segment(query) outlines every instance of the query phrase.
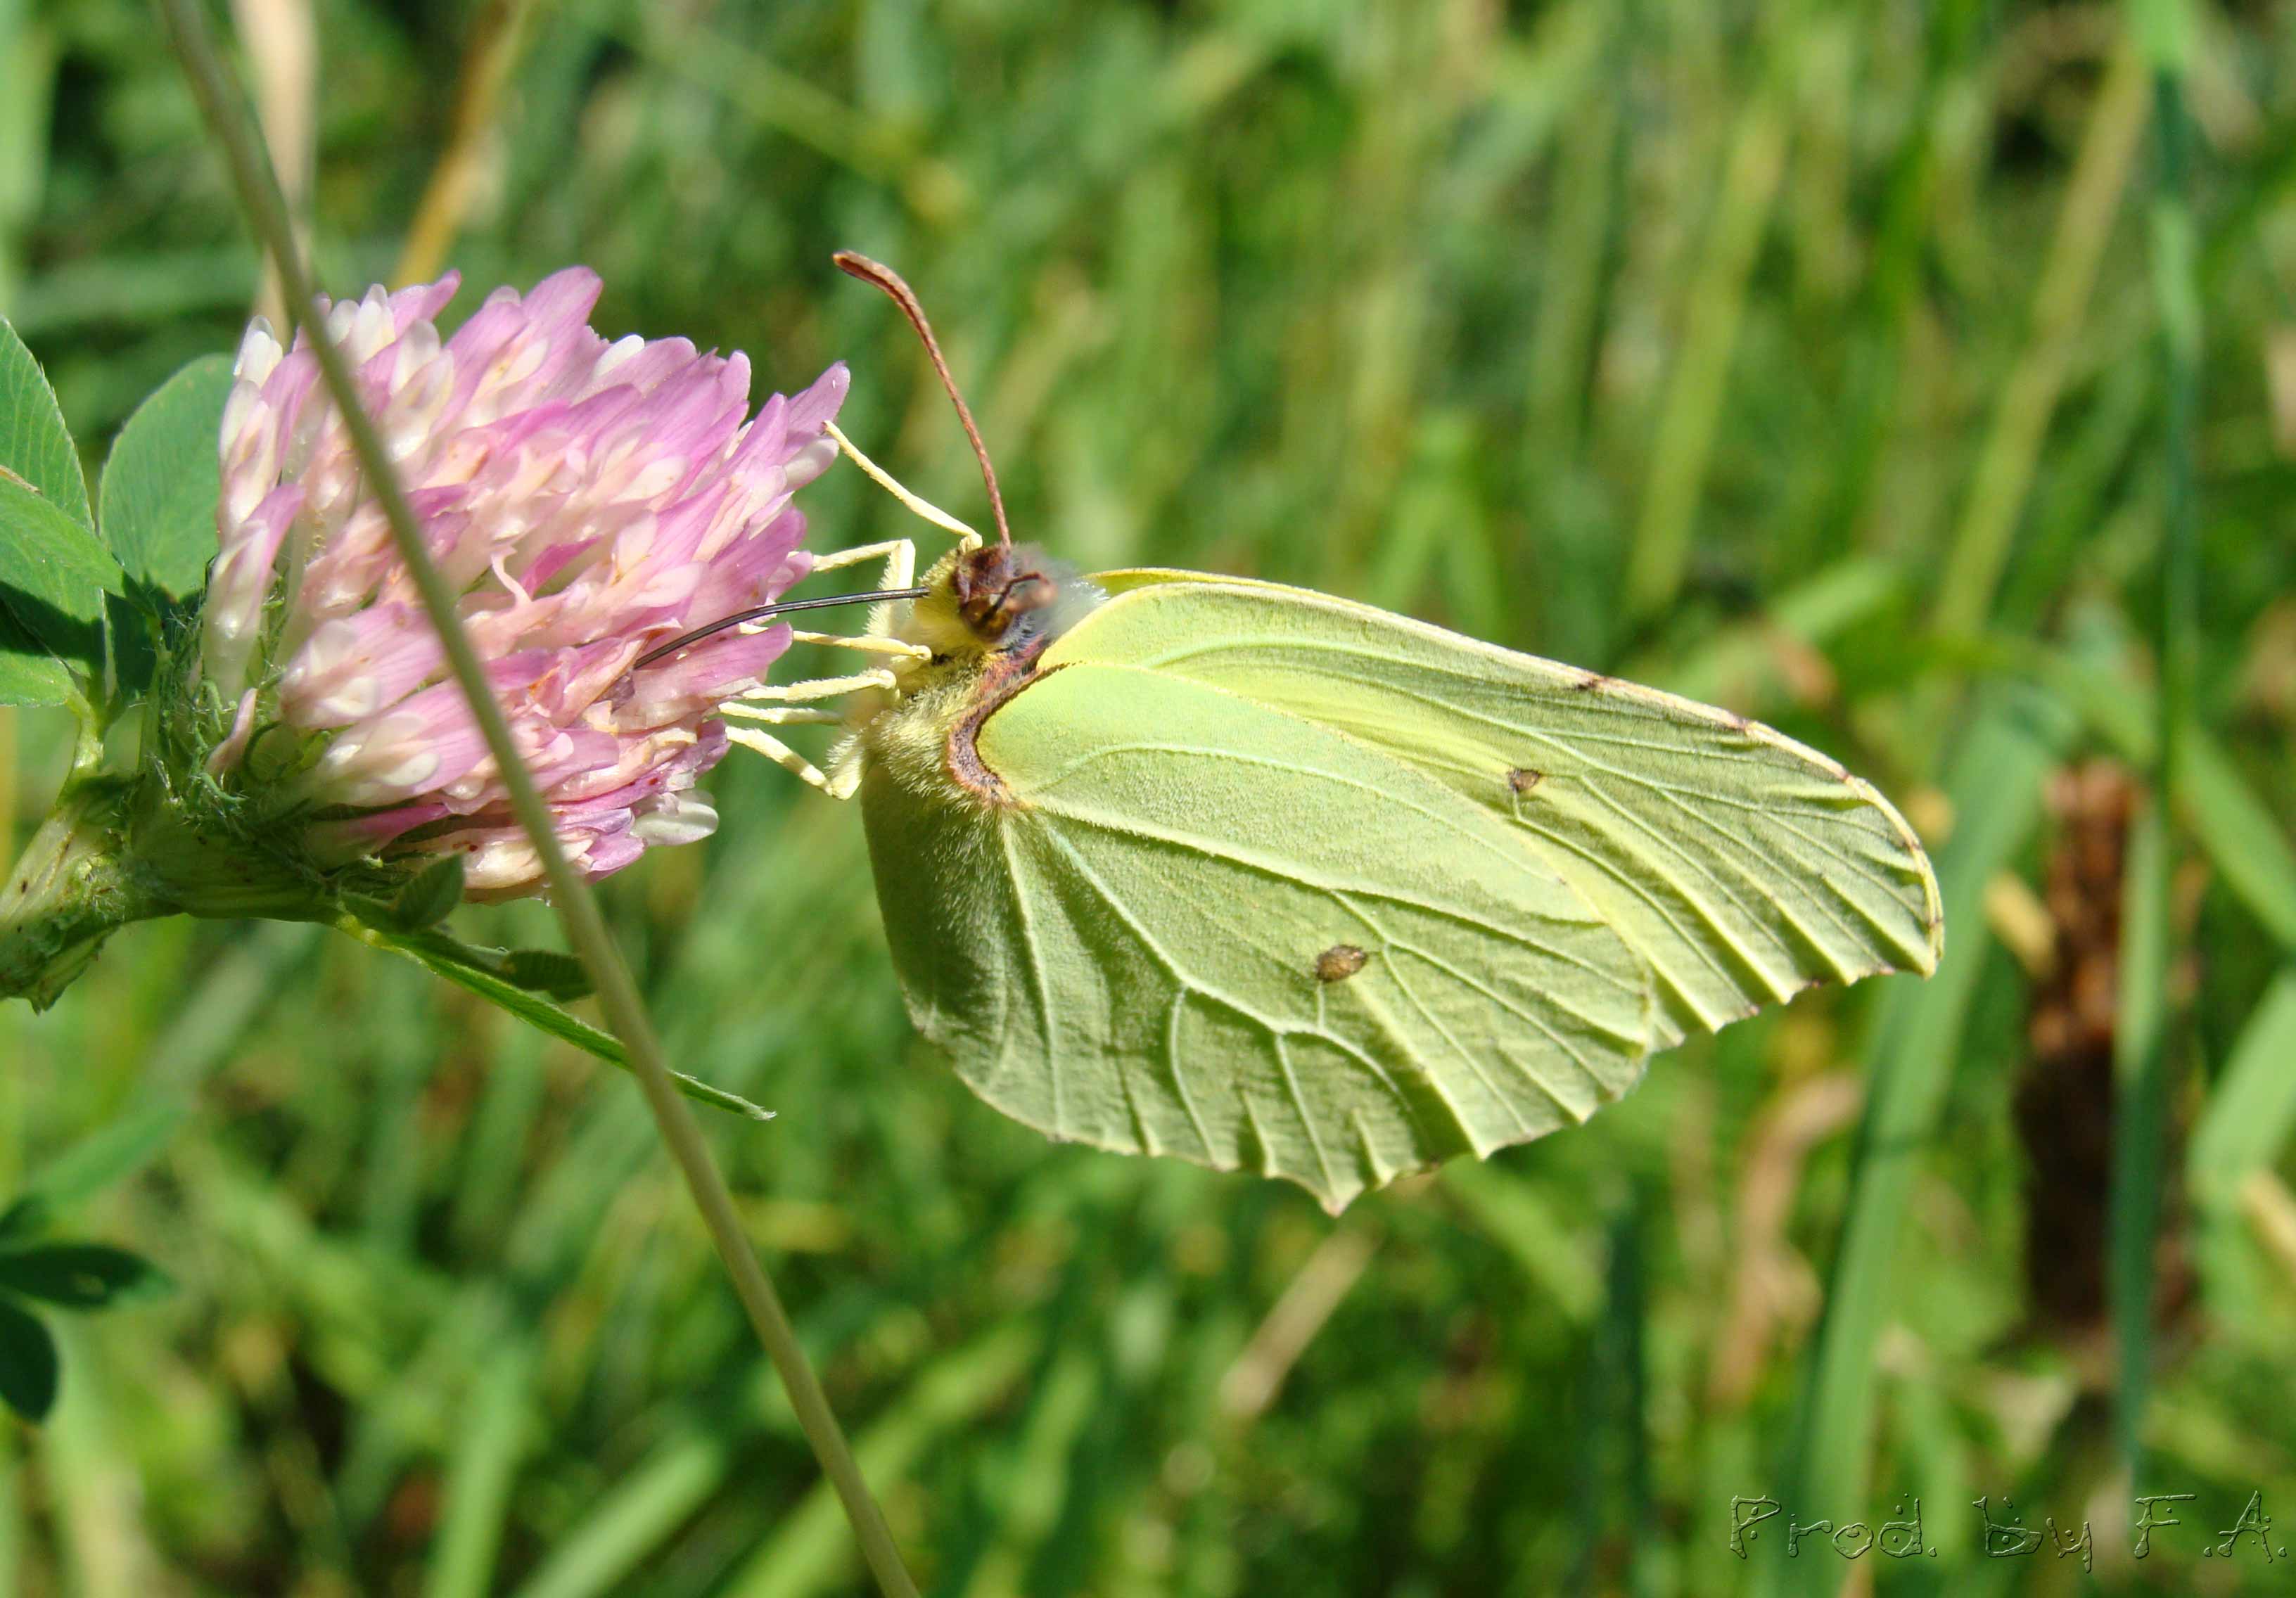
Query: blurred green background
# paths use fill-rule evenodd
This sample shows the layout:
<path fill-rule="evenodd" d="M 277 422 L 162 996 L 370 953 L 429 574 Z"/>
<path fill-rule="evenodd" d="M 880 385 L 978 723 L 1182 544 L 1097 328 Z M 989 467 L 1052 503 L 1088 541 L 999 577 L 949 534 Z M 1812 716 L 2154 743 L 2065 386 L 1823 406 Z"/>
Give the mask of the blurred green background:
<path fill-rule="evenodd" d="M 827 257 L 854 246 L 911 276 L 980 412 L 1020 531 L 1089 566 L 1151 561 L 1300 581 L 1742 709 L 1832 752 L 1898 799 L 1934 848 L 1948 899 L 1945 969 L 1807 997 L 1656 1061 L 1645 1086 L 1586 1128 L 1365 1200 L 1336 1225 L 1293 1190 L 1048 1144 L 983 1108 L 908 1034 L 882 951 L 857 817 L 758 761 L 721 768 L 722 832 L 616 877 L 608 903 L 681 1065 L 779 1110 L 709 1129 L 930 1594 L 2285 1593 L 2296 1503 L 2296 37 L 2286 6 L 1562 0 L 793 0 L 789 4 L 233 0 L 283 154 L 310 149 L 315 254 L 335 291 L 450 261 L 480 294 L 581 260 L 607 280 L 597 325 L 748 349 L 771 388 L 852 361 L 851 434 L 926 496 L 980 519 L 970 457 L 904 325 Z M 0 1195 L 97 1139 L 97 1163 L 129 1167 L 68 1225 L 153 1257 L 178 1285 L 158 1304 L 72 1321 L 52 1422 L 0 1433 L 0 1590 L 29 1594 L 791 1594 L 857 1590 L 850 1545 L 629 1084 L 424 976 L 311 928 L 171 922 L 133 928 L 50 1015 L 0 1007 Z M 254 258 L 148 9 L 137 0 L 0 0 L 0 295 L 90 450 L 177 364 L 234 345 L 257 290 Z M 0 835 L 21 842 L 64 770 L 62 716 L 0 711 Z M 807 492 L 820 548 L 922 530 L 847 469 Z M 1929 1554 L 1902 1560 L 1784 1528 L 1911 1516 Z M 2093 1531 L 2093 1558 L 1983 1545 L 1977 1497 L 1995 1520 Z M 552 936 L 531 905 L 461 917 L 486 942 Z M 2203 1555 L 2255 1493 L 2276 1529 Z M 2136 1494 L 2181 1520 L 2133 1560 Z M 1784 1508 L 1734 1553 L 1733 1497 Z"/>

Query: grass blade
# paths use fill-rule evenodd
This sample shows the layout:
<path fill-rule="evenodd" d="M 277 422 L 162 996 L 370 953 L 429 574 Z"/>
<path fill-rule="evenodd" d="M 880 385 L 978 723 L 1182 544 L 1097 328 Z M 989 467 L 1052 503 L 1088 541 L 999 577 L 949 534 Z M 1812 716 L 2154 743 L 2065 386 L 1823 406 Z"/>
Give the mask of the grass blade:
<path fill-rule="evenodd" d="M 1938 631 L 1952 635 L 1980 627 L 1991 609 L 2101 261 L 2104 255 L 2148 106 L 2146 73 L 2136 50 L 2126 46 L 2116 52 L 2096 99 L 2046 258 L 2034 287 L 2030 340 L 2000 392 L 1940 581 L 1931 619 Z"/>
<path fill-rule="evenodd" d="M 526 1413 L 538 1361 L 536 1348 L 521 1338 L 504 1342 L 480 1365 L 462 1422 L 462 1432 L 445 1478 L 442 1522 L 423 1591 L 426 1598 L 480 1598 L 493 1588 L 492 1577 L 508 1517 L 508 1504 L 518 1463 L 527 1450 Z"/>
<path fill-rule="evenodd" d="M 2131 831 L 2124 881 L 2114 1050 L 2114 1151 L 2109 1246 L 2111 1308 L 2120 1360 L 2116 1429 L 2124 1463 L 2133 1473 L 2140 1465 L 2139 1429 L 2149 1384 L 2154 1242 L 2159 1224 L 2169 1099 L 2168 1004 L 2166 988 L 2171 936 L 2169 922 L 2169 842 L 2158 805 L 2140 813 Z"/>
<path fill-rule="evenodd" d="M 1015 1321 L 938 1361 L 892 1409 L 862 1433 L 855 1451 L 864 1472 L 882 1478 L 906 1474 L 926 1448 L 999 1400 L 1028 1364 L 1036 1346 L 1029 1326 Z M 844 1546 L 837 1533 L 837 1504 L 824 1487 L 816 1487 L 722 1589 L 726 1598 L 795 1598 L 836 1589 L 843 1578 Z"/>
<path fill-rule="evenodd" d="M 1956 820 L 1936 861 L 1948 935 L 1938 971 L 1926 984 L 1899 983 L 1889 988 L 1869 1056 L 1870 1097 L 1860 1133 L 1847 1219 L 1828 1282 L 1824 1313 L 1811 1353 L 1779 1498 L 1807 1516 L 1854 1520 L 1865 1510 L 1877 1400 L 1874 1350 L 1890 1307 L 1896 1267 L 1914 1178 L 1937 1127 L 1976 981 L 1989 947 L 1981 905 L 1986 884 L 2021 848 L 2039 821 L 2041 782 L 2053 763 L 2056 729 L 2038 722 L 2029 703 L 1997 699 L 1984 707 L 1959 746 L 1948 784 Z M 1812 1594 L 1832 1591 L 1841 1574 L 1813 1561 L 1766 1562 L 1759 1591 Z"/>
<path fill-rule="evenodd" d="M 574 1532 L 564 1539 L 512 1598 L 598 1598 L 642 1566 L 723 1483 L 731 1462 L 726 1446 L 715 1436 L 689 1430 L 668 1439 L 586 1512 Z"/>
<path fill-rule="evenodd" d="M 1761 86 L 1741 115 L 1722 173 L 1715 216 L 1702 254 L 1705 265 L 1692 291 L 1685 341 L 1669 388 L 1651 455 L 1651 481 L 1628 555 L 1622 598 L 1628 611 L 1644 617 L 1661 611 L 1675 599 L 1686 568 L 1698 505 L 1706 480 L 1755 258 L 1770 224 L 1790 143 L 1793 53 L 1800 31 L 1789 8 L 1775 23 L 1777 31 Z"/>
<path fill-rule="evenodd" d="M 2154 1264 L 2172 1080 L 2178 1060 L 2167 984 L 2175 950 L 2168 897 L 2174 854 L 2166 807 L 2158 803 L 2139 817 L 2132 838 L 2125 886 L 2114 1055 L 2116 1115 L 2111 1233 L 2111 1302 L 2120 1361 L 2115 1431 L 2124 1467 L 2133 1478 L 2141 1471 L 2143 1423 L 2150 1389 Z M 2198 401 L 2201 314 L 2197 288 L 2195 231 L 2185 193 L 2192 130 L 2184 102 L 2183 75 L 2188 49 L 2183 9 L 2177 0 L 2137 0 L 2131 12 L 2134 36 L 2152 78 L 2160 165 L 2152 209 L 2152 277 L 2161 330 L 2168 422 L 2164 430 L 2165 534 L 2161 549 L 2156 796 L 2178 793 L 2195 727 L 2194 687 L 2199 651 L 2199 562 L 2194 479 L 2194 427 Z"/>
<path fill-rule="evenodd" d="M 2236 1203 L 2242 1185 L 2253 1173 L 2271 1167 L 2296 1128 L 2296 1071 L 2288 1069 L 2296 1057 L 2296 966 L 2284 968 L 2248 1020 L 2210 1093 L 2190 1142 L 2187 1174 L 2189 1190 L 2202 1209 L 2224 1211 Z"/>

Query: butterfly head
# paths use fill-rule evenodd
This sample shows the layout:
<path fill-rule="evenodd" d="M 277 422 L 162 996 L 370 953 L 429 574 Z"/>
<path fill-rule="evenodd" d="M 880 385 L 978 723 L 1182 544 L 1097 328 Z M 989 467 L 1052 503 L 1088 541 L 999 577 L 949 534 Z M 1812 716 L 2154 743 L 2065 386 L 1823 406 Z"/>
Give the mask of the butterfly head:
<path fill-rule="evenodd" d="M 922 579 L 928 592 L 914 602 L 905 635 L 940 654 L 955 658 L 1033 651 L 1060 635 L 1106 596 L 1066 563 L 1049 559 L 1034 546 L 992 544 L 951 553 Z"/>

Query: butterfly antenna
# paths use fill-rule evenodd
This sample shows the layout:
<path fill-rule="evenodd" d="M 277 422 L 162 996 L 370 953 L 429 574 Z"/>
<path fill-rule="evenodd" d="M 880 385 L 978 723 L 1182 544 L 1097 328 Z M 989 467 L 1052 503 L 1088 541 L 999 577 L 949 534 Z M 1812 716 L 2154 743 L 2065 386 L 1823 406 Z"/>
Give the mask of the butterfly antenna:
<path fill-rule="evenodd" d="M 880 289 L 898 305 L 921 339 L 952 402 L 980 463 L 1002 546 L 1009 549 L 1012 542 L 1001 494 L 990 458 L 972 415 L 952 375 L 916 295 L 894 270 L 854 251 L 840 250 L 832 257 L 835 265 L 845 273 Z"/>

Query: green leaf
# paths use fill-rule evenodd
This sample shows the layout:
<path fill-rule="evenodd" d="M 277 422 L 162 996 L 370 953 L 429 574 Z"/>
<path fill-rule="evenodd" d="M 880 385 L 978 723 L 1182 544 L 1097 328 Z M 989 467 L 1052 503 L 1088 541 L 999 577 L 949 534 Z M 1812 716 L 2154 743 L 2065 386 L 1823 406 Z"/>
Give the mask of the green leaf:
<path fill-rule="evenodd" d="M 53 1338 L 40 1321 L 15 1303 L 0 1297 L 0 1398 L 27 1421 L 37 1422 L 44 1419 L 53 1403 L 58 1385 L 58 1358 Z"/>
<path fill-rule="evenodd" d="M 630 1069 L 625 1051 L 616 1038 L 590 1027 L 542 996 L 518 987 L 507 974 L 516 957 L 503 951 L 473 947 L 439 932 L 398 933 L 363 920 L 338 922 L 339 929 L 374 947 L 390 950 L 425 966 L 436 974 L 485 998 L 552 1037 L 557 1037 L 624 1071 Z M 684 1073 L 670 1073 L 680 1093 L 688 1098 L 757 1120 L 772 1119 L 774 1112 Z M 533 955 L 537 951 L 518 951 L 517 955 Z"/>
<path fill-rule="evenodd" d="M 346 891 L 340 895 L 340 901 L 345 909 L 365 926 L 387 933 L 406 930 L 399 925 L 398 907 L 394 902 L 363 893 Z"/>
<path fill-rule="evenodd" d="M 101 1308 L 124 1299 L 150 1296 L 169 1286 L 168 1279 L 152 1265 L 133 1253 L 103 1245 L 64 1243 L 0 1253 L 0 1285 L 24 1296 L 72 1308 Z"/>
<path fill-rule="evenodd" d="M 220 491 L 218 438 L 222 412 L 232 386 L 232 359 L 220 354 L 201 357 L 186 365 L 144 401 L 122 429 L 105 464 L 100 482 L 101 534 L 139 595 L 182 602 L 200 592 L 208 563 L 217 551 L 217 509 Z"/>
<path fill-rule="evenodd" d="M 76 696 L 71 673 L 60 661 L 21 645 L 12 621 L 4 611 L 0 611 L 0 706 L 37 707 L 67 704 Z"/>
<path fill-rule="evenodd" d="M 522 989 L 568 1003 L 588 996 L 595 989 L 586 969 L 577 956 L 556 951 L 520 949 L 509 951 L 502 971 L 505 979 Z"/>
<path fill-rule="evenodd" d="M 398 917 L 398 930 L 414 931 L 434 926 L 450 914 L 462 900 L 464 882 L 464 856 L 451 853 L 443 856 L 406 883 L 398 894 L 392 906 Z"/>
<path fill-rule="evenodd" d="M 38 492 L 14 479 L 0 477 L 0 694 L 19 687 L 28 695 L 7 703 L 54 703 L 70 696 L 73 675 L 90 687 L 102 681 L 105 657 L 105 599 L 124 590 L 121 570 L 89 530 Z"/>
<path fill-rule="evenodd" d="M 0 318 L 0 468 L 4 468 L 86 531 L 92 532 L 94 525 L 77 452 L 54 395 L 38 365 L 5 318 Z"/>
<path fill-rule="evenodd" d="M 418 934 L 441 922 L 461 901 L 463 886 L 463 860 L 458 854 L 440 857 L 408 881 L 390 899 L 352 891 L 340 895 L 342 904 L 360 922 L 379 931 L 393 934 Z M 486 955 L 477 962 L 503 975 L 501 959 L 496 952 L 469 949 L 473 956 Z"/>

